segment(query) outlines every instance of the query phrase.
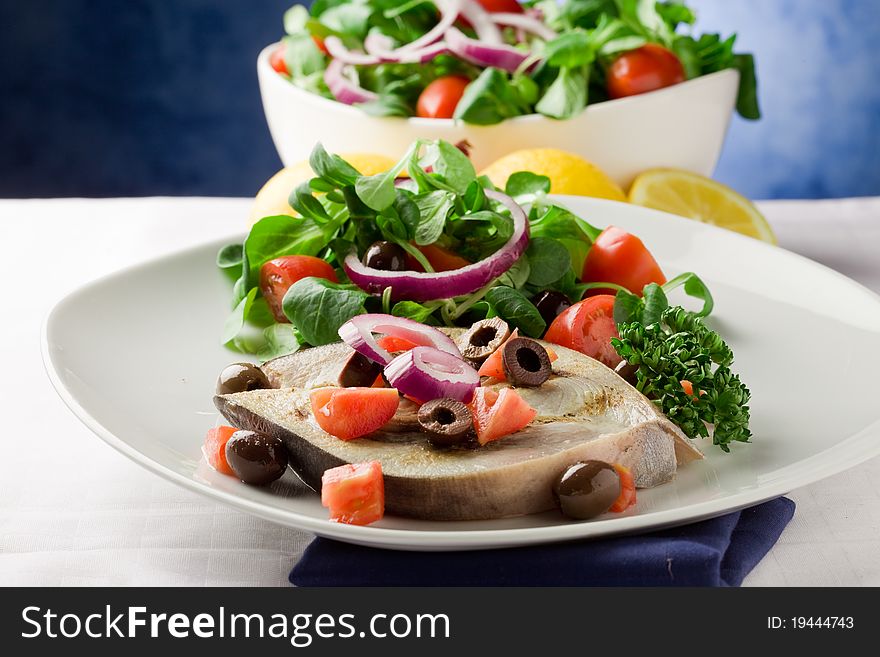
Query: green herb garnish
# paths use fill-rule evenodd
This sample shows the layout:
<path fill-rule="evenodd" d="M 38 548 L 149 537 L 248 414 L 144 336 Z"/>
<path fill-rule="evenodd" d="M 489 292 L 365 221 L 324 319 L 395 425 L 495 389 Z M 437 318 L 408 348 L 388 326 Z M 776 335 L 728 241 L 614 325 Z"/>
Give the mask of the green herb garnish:
<path fill-rule="evenodd" d="M 659 320 L 646 325 L 638 321 L 620 324 L 617 328 L 621 337 L 612 339 L 612 344 L 623 359 L 637 367 L 636 388 L 652 400 L 690 438 L 707 437 L 709 433 L 706 424 L 714 424 L 713 443 L 728 453 L 730 442 L 749 442 L 749 390 L 730 369 L 734 353 L 719 335 L 705 326 L 700 318 L 681 307 L 671 307 L 662 311 Z M 681 381 L 690 381 L 694 394 L 686 394 Z"/>

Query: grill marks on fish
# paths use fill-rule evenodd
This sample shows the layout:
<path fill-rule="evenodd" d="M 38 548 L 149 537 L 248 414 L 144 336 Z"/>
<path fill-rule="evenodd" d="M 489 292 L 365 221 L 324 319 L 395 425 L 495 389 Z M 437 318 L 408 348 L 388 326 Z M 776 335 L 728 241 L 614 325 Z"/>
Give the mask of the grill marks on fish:
<path fill-rule="evenodd" d="M 576 461 L 592 459 L 618 463 L 631 469 L 638 487 L 653 487 L 671 479 L 679 465 L 703 456 L 690 442 L 649 400 L 601 363 L 569 349 L 553 346 L 559 357 L 554 364 L 555 375 L 539 388 L 518 388 L 518 392 L 539 413 L 535 421 L 527 428 L 483 447 L 466 445 L 449 448 L 434 448 L 417 429 L 417 405 L 403 398 L 395 419 L 375 434 L 346 443 L 322 431 L 312 416 L 308 392 L 315 387 L 337 384 L 338 375 L 351 352 L 347 345 L 335 344 L 301 351 L 269 362 L 262 367 L 271 383 L 280 389 L 259 390 L 215 397 L 215 405 L 234 425 L 275 435 L 287 444 L 296 468 L 306 483 L 319 490 L 322 472 L 339 464 L 381 460 L 386 486 L 386 507 L 389 513 L 427 519 L 487 519 L 516 516 L 552 509 L 552 484 L 562 470 Z M 485 384 L 498 389 L 509 385 L 505 382 L 489 381 Z"/>

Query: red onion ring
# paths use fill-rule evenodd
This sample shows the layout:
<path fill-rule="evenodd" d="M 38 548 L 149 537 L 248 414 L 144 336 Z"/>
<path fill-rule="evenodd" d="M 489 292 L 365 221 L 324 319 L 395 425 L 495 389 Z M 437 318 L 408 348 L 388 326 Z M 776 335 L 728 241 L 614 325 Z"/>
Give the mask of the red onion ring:
<path fill-rule="evenodd" d="M 418 50 L 439 41 L 453 24 L 460 14 L 464 11 L 462 0 L 431 0 L 441 13 L 441 17 L 438 23 L 428 32 L 414 41 L 407 44 L 398 49 L 398 52 L 403 51 L 407 51 Z M 464 6 L 465 7 L 474 3 L 468 1 Z"/>
<path fill-rule="evenodd" d="M 376 94 L 360 87 L 346 77 L 345 72 L 346 65 L 341 61 L 337 59 L 332 59 L 324 73 L 324 80 L 337 101 L 350 105 L 372 101 L 378 98 Z"/>
<path fill-rule="evenodd" d="M 378 32 L 370 32 L 364 41 L 364 48 L 369 55 L 376 57 L 384 61 L 394 57 L 393 40 L 387 36 Z"/>
<path fill-rule="evenodd" d="M 516 28 L 535 35 L 546 41 L 550 41 L 559 35 L 539 19 L 531 15 L 514 13 L 505 13 L 501 12 L 490 14 L 490 18 L 495 24 L 512 27 Z"/>
<path fill-rule="evenodd" d="M 440 41 L 424 48 L 417 50 L 397 52 L 395 61 L 402 63 L 424 63 L 432 60 L 439 56 L 450 52 L 448 45 L 445 41 Z"/>
<path fill-rule="evenodd" d="M 477 2 L 469 0 L 460 8 L 460 13 L 471 25 L 474 29 L 479 40 L 487 44 L 498 45 L 502 45 L 503 40 L 501 32 L 492 20 L 491 15 Z"/>
<path fill-rule="evenodd" d="M 335 62 L 336 60 L 348 65 L 374 65 L 380 63 L 380 59 L 376 56 L 359 52 L 349 50 L 337 36 L 329 36 L 324 39 L 324 44 L 329 54 Z"/>
<path fill-rule="evenodd" d="M 385 367 L 384 374 L 390 384 L 400 392 L 422 402 L 440 398 L 449 398 L 468 403 L 472 400 L 474 392 L 480 383 L 480 377 L 473 368 L 461 359 L 442 351 L 429 347 L 420 346 L 412 349 L 398 356 Z"/>
<path fill-rule="evenodd" d="M 450 338 L 437 329 L 409 319 L 385 314 L 374 313 L 355 316 L 341 326 L 338 332 L 342 340 L 361 354 L 382 365 L 388 365 L 394 358 L 391 353 L 379 346 L 373 335 L 374 332 L 402 338 L 421 346 L 437 350 L 459 359 L 461 355 L 457 346 Z"/>
<path fill-rule="evenodd" d="M 512 198 L 496 191 L 485 190 L 486 196 L 508 208 L 512 215 L 514 227 L 512 236 L 499 250 L 483 260 L 459 269 L 434 273 L 407 271 L 398 272 L 374 269 L 364 265 L 353 251 L 344 259 L 343 266 L 351 281 L 362 289 L 375 294 L 382 293 L 386 287 L 392 287 L 392 298 L 419 301 L 451 298 L 476 291 L 508 270 L 527 248 L 529 240 L 529 228 L 527 216 L 523 210 Z"/>
<path fill-rule="evenodd" d="M 515 72 L 524 61 L 528 58 L 528 54 L 506 44 L 491 45 L 479 40 L 469 38 L 458 29 L 453 27 L 446 32 L 446 41 L 451 52 L 465 61 L 484 67 L 495 67 L 510 72 Z"/>
<path fill-rule="evenodd" d="M 367 52 L 385 62 L 410 63 L 424 63 L 432 60 L 438 56 L 449 52 L 448 46 L 443 40 L 416 50 L 391 49 L 392 40 L 381 33 L 373 32 L 368 35 L 364 43 Z"/>

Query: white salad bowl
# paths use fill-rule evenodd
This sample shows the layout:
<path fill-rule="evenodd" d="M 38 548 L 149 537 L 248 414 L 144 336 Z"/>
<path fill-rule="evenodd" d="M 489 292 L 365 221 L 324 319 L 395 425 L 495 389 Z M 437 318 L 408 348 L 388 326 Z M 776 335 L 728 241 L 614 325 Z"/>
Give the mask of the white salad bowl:
<path fill-rule="evenodd" d="M 639 172 L 656 167 L 680 168 L 711 176 L 720 154 L 737 96 L 739 72 L 727 69 L 657 91 L 588 106 L 582 114 L 564 122 L 539 115 L 520 116 L 495 125 L 477 126 L 453 120 L 370 116 L 358 108 L 330 100 L 294 86 L 271 68 L 268 55 L 277 45 L 269 46 L 259 54 L 257 68 L 264 110 L 274 143 L 286 167 L 308 159 L 315 142 L 321 142 L 328 151 L 339 153 L 379 153 L 397 160 L 416 138 L 443 139 L 453 143 L 466 139 L 473 147 L 471 156 L 478 170 L 514 150 L 536 147 L 557 148 L 573 152 L 598 165 L 625 188 Z"/>

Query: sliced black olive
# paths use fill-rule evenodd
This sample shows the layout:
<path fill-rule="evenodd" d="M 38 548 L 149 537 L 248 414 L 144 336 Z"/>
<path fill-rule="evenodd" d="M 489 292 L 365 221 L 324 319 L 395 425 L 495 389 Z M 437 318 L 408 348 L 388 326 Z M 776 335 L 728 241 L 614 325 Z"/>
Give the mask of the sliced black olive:
<path fill-rule="evenodd" d="M 377 241 L 368 248 L 364 256 L 363 261 L 366 266 L 375 269 L 391 271 L 404 271 L 407 267 L 406 251 L 400 245 L 387 241 Z"/>
<path fill-rule="evenodd" d="M 461 337 L 459 341 L 459 346 L 464 358 L 474 363 L 482 362 L 498 349 L 510 336 L 510 329 L 506 322 L 498 317 L 481 320 L 473 324 Z"/>
<path fill-rule="evenodd" d="M 546 290 L 534 296 L 531 300 L 549 327 L 556 317 L 572 305 L 570 299 L 565 295 L 560 292 L 553 290 Z"/>
<path fill-rule="evenodd" d="M 547 351 L 536 341 L 525 338 L 515 338 L 505 343 L 502 353 L 502 366 L 508 381 L 514 385 L 532 387 L 540 386 L 549 378 L 552 372 L 551 362 Z"/>
<path fill-rule="evenodd" d="M 218 379 L 216 390 L 217 395 L 229 394 L 259 389 L 270 388 L 271 386 L 266 376 L 260 368 L 250 363 L 235 363 L 227 366 L 223 369 Z"/>
<path fill-rule="evenodd" d="M 588 519 L 593 518 L 607 511 L 620 495 L 621 489 L 620 477 L 613 467 L 605 462 L 591 460 L 577 463 L 567 468 L 562 474 L 554 487 L 553 492 L 563 514 L 574 519 Z"/>
<path fill-rule="evenodd" d="M 614 371 L 622 378 L 631 385 L 635 385 L 637 382 L 636 374 L 638 370 L 638 366 L 630 364 L 626 360 L 622 360 L 615 368 Z"/>
<path fill-rule="evenodd" d="M 472 414 L 465 404 L 456 400 L 444 398 L 430 401 L 420 407 L 418 415 L 418 421 L 421 428 L 428 436 L 429 441 L 438 445 L 453 445 L 464 441 L 472 431 L 473 423 Z"/>
<path fill-rule="evenodd" d="M 278 439 L 261 433 L 245 430 L 241 430 L 234 433 L 227 443 L 225 453 L 228 464 L 239 478 L 245 483 L 257 485 L 264 485 L 279 479 L 284 473 L 288 465 L 289 457 L 285 445 Z"/>
<path fill-rule="evenodd" d="M 373 385 L 377 378 L 382 372 L 382 366 L 356 351 L 353 352 L 339 374 L 338 382 L 340 387 L 369 387 Z"/>

